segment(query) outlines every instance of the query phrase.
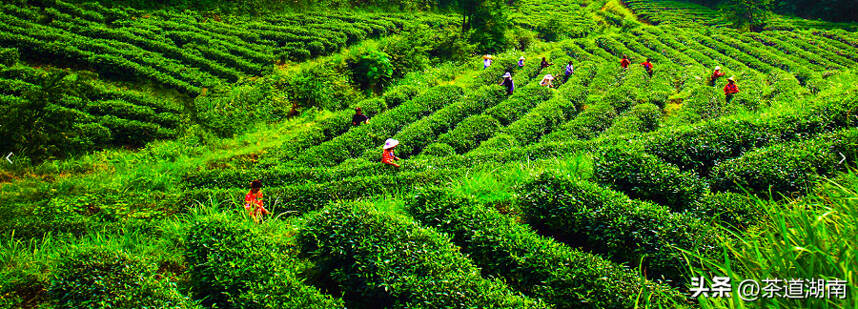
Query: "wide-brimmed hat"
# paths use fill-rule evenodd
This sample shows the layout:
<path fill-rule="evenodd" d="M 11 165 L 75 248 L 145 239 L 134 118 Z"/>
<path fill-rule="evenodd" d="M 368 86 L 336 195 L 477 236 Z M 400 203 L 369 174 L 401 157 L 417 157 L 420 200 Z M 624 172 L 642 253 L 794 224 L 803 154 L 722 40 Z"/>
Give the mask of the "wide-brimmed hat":
<path fill-rule="evenodd" d="M 548 74 L 544 76 L 544 80 L 545 79 L 553 80 L 554 79 L 553 75 L 549 74 Z"/>
<path fill-rule="evenodd" d="M 735 76 L 732 76 L 728 78 L 726 79 L 730 81 L 735 81 Z"/>
<path fill-rule="evenodd" d="M 492 55 L 488 54 L 487 54 L 483 56 L 483 59 L 492 59 L 493 57 Z"/>
<path fill-rule="evenodd" d="M 720 66 L 716 66 L 715 69 L 716 70 L 721 70 L 721 67 Z"/>
<path fill-rule="evenodd" d="M 384 150 L 390 149 L 396 147 L 399 143 L 399 141 L 391 138 L 392 139 L 388 139 L 385 141 L 385 145 L 383 147 Z"/>
<path fill-rule="evenodd" d="M 506 78 L 511 77 L 511 74 L 508 72 L 507 72 L 501 77 Z"/>
<path fill-rule="evenodd" d="M 521 60 L 525 60 L 525 58 L 526 57 L 522 56 L 518 59 Z"/>

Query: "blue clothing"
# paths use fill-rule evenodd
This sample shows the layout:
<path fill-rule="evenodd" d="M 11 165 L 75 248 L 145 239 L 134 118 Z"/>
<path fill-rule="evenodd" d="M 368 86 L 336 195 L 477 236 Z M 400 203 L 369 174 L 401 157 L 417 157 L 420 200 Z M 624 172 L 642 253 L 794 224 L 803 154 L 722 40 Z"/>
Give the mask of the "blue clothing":
<path fill-rule="evenodd" d="M 524 67 L 524 60 L 519 60 L 518 62 L 518 66 L 520 67 Z"/>

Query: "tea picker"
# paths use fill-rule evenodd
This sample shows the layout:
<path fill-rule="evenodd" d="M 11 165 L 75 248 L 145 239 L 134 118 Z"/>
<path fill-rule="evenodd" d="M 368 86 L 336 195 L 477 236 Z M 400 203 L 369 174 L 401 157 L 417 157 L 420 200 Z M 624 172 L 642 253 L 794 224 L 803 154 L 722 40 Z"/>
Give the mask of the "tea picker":
<path fill-rule="evenodd" d="M 507 93 L 507 95 L 512 95 L 514 91 L 515 86 L 514 85 L 511 74 L 507 72 L 503 75 L 503 79 L 499 85 L 506 87 Z"/>
<path fill-rule="evenodd" d="M 394 162 L 400 160 L 400 158 L 396 157 L 394 153 L 394 148 L 399 145 L 399 141 L 391 138 L 392 139 L 387 139 L 383 148 L 382 158 L 381 162 L 398 168 L 400 165 Z"/>
<path fill-rule="evenodd" d="M 735 94 L 739 93 L 739 90 L 735 82 L 735 77 L 731 77 L 727 79 L 728 83 L 724 88 L 726 102 L 729 103 L 731 102 Z"/>
<path fill-rule="evenodd" d="M 251 182 L 250 191 L 246 194 L 245 199 L 245 209 L 251 217 L 255 223 L 259 223 L 263 215 L 270 214 L 270 212 L 265 209 L 263 205 L 263 195 L 261 191 L 262 184 L 260 180 L 256 179 Z"/>

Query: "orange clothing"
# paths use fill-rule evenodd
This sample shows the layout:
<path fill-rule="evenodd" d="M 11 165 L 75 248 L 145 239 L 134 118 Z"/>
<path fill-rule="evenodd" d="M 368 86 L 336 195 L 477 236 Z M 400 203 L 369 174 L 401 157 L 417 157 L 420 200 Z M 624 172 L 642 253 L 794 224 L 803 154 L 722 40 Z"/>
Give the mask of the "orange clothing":
<path fill-rule="evenodd" d="M 724 88 L 725 95 L 730 95 L 734 94 L 739 93 L 739 91 L 735 83 L 728 83 Z"/>
<path fill-rule="evenodd" d="M 621 61 L 621 67 L 624 68 L 628 68 L 628 67 L 631 63 L 629 59 L 625 58 L 624 57 Z"/>
<path fill-rule="evenodd" d="M 383 151 L 382 162 L 382 163 L 391 164 L 398 158 L 394 155 L 393 150 L 394 149 L 387 149 Z"/>
<path fill-rule="evenodd" d="M 652 63 L 651 63 L 647 61 L 640 64 L 648 71 L 652 71 L 653 67 Z"/>
<path fill-rule="evenodd" d="M 258 214 L 266 214 L 270 213 L 263 207 L 262 194 L 261 190 L 254 194 L 252 190 L 246 194 L 245 201 L 245 209 L 251 213 L 251 215 L 255 217 Z"/>
<path fill-rule="evenodd" d="M 714 71 L 711 77 L 712 80 L 716 80 L 716 79 L 724 76 L 726 74 L 720 71 Z"/>

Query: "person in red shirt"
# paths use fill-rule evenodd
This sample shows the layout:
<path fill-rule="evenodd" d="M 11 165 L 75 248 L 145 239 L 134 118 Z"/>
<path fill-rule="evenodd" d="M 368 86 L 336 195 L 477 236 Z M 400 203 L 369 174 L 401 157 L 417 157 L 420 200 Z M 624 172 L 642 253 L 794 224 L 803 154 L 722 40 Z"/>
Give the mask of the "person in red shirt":
<path fill-rule="evenodd" d="M 714 86 L 718 78 L 722 77 L 726 74 L 722 72 L 721 73 L 721 68 L 720 66 L 716 66 L 715 69 L 710 77 L 709 84 L 710 86 Z"/>
<path fill-rule="evenodd" d="M 621 66 L 623 69 L 627 69 L 630 64 L 631 64 L 630 60 L 629 60 L 627 55 L 623 55 L 623 57 L 621 61 Z"/>
<path fill-rule="evenodd" d="M 641 63 L 641 64 L 646 70 L 649 76 L 652 77 L 653 75 L 653 65 L 650 58 L 647 58 L 645 62 Z"/>
<path fill-rule="evenodd" d="M 398 146 L 399 143 L 400 142 L 394 139 L 387 139 L 383 148 L 382 163 L 390 165 L 398 168 L 401 166 L 393 161 L 401 160 L 397 157 L 396 157 L 393 151 L 396 146 Z"/>
<path fill-rule="evenodd" d="M 727 104 L 728 103 L 730 103 L 733 98 L 735 94 L 739 93 L 738 87 L 735 83 L 735 81 L 734 77 L 727 78 L 728 82 L 728 83 L 724 88 L 725 95 Z"/>
<path fill-rule="evenodd" d="M 262 183 L 258 179 L 251 182 L 251 187 L 250 191 L 246 194 L 245 199 L 245 208 L 249 215 L 250 215 L 254 222 L 258 223 L 261 219 L 262 215 L 271 214 L 263 206 L 263 200 L 262 202 L 263 195 L 261 191 Z"/>

